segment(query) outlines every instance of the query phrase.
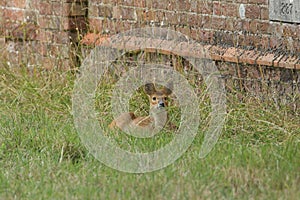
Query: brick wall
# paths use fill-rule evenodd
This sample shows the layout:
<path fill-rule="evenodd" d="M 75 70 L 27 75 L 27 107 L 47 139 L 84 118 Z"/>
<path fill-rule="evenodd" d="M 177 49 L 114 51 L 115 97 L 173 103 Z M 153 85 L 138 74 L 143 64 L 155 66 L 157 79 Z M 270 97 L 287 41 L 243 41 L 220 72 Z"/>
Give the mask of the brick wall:
<path fill-rule="evenodd" d="M 2 59 L 6 59 L 9 64 L 23 64 L 28 67 L 40 65 L 45 68 L 50 68 L 57 67 L 68 68 L 72 57 L 72 44 L 77 42 L 78 35 L 86 29 L 87 1 L 85 0 L 1 0 L 0 5 L 0 48 Z"/>
<path fill-rule="evenodd" d="M 138 27 L 153 26 L 168 27 L 181 32 L 200 42 L 208 44 L 235 47 L 246 49 L 254 49 L 261 52 L 272 51 L 279 53 L 300 56 L 300 24 L 276 22 L 269 20 L 269 0 L 0 0 L 0 49 L 5 49 L 10 61 L 17 58 L 19 62 L 29 63 L 29 60 L 33 64 L 40 59 L 39 63 L 52 62 L 69 59 L 70 43 L 76 43 L 81 33 L 86 31 L 89 24 L 89 31 L 112 34 Z M 19 52 L 27 53 L 21 56 Z"/>
<path fill-rule="evenodd" d="M 101 34 L 110 35 L 134 28 L 138 28 L 150 26 L 167 27 L 185 34 L 199 42 L 212 46 L 211 50 L 223 54 L 213 57 L 218 63 L 219 68 L 233 80 L 237 80 L 239 87 L 241 82 L 247 82 L 247 77 L 251 75 L 251 79 L 268 82 L 284 83 L 292 89 L 283 89 L 287 91 L 299 92 L 300 84 L 300 24 L 275 21 L 269 20 L 269 0 L 0 0 L 0 55 L 9 63 L 23 64 L 28 67 L 39 66 L 46 68 L 58 67 L 63 68 L 70 68 L 74 62 L 73 58 L 79 53 L 78 40 L 82 38 L 87 31 Z M 263 71 L 274 75 L 270 76 L 260 73 Z M 234 57 L 241 49 L 244 53 Z M 290 68 L 285 70 L 276 67 Z M 245 84 L 244 89 L 250 88 Z"/>
<path fill-rule="evenodd" d="M 112 34 L 135 27 L 142 27 L 152 25 L 166 27 L 170 27 L 183 33 L 198 41 L 211 44 L 221 44 L 235 47 L 252 48 L 263 51 L 277 50 L 286 53 L 295 54 L 299 55 L 300 49 L 300 28 L 299 24 L 275 22 L 269 20 L 269 13 L 268 0 L 147 0 L 105 0 L 101 1 L 97 0 L 89 0 L 89 21 L 91 30 L 102 32 L 108 32 Z M 244 8 L 244 16 L 240 11 Z"/>

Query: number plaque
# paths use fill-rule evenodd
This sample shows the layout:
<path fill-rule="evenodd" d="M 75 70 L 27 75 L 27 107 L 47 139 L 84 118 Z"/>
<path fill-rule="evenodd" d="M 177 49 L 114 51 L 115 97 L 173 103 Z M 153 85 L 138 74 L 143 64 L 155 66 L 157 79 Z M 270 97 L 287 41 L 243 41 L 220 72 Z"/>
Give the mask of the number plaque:
<path fill-rule="evenodd" d="M 288 22 L 300 23 L 300 0 L 270 0 L 269 3 L 269 16 L 270 20 L 274 20 Z"/>

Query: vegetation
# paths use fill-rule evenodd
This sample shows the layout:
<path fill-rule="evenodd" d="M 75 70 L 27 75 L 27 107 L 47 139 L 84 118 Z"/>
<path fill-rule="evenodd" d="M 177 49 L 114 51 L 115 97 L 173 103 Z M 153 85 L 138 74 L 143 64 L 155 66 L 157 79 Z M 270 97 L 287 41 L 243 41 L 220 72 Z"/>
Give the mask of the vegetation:
<path fill-rule="evenodd" d="M 75 129 L 71 111 L 72 104 L 71 99 L 73 87 L 76 76 L 75 71 L 44 70 L 40 69 L 33 73 L 27 73 L 26 68 L 13 69 L 4 64 L 0 68 L 0 199 L 297 199 L 300 195 L 299 187 L 300 183 L 300 118 L 299 111 L 294 112 L 285 106 L 278 107 L 269 102 L 262 102 L 254 98 L 248 98 L 244 101 L 240 101 L 233 97 L 228 97 L 228 113 L 223 133 L 213 151 L 204 159 L 198 158 L 203 136 L 200 130 L 191 146 L 185 154 L 173 164 L 161 170 L 143 174 L 130 174 L 114 170 L 102 164 L 90 154 L 82 144 Z M 110 105 L 101 103 L 109 100 L 111 86 L 103 87 L 108 91 L 96 97 L 96 106 L 100 109 L 101 105 L 107 105 L 104 109 L 110 109 Z M 118 141 L 126 140 L 131 141 L 130 145 L 136 145 L 140 147 L 155 145 L 153 141 L 137 143 L 130 137 L 123 137 L 116 135 Z M 173 133 L 157 135 L 159 141 L 169 141 Z M 109 114 L 106 119 L 100 112 L 99 119 L 108 122 L 112 119 Z M 131 99 L 132 109 L 136 109 L 134 99 Z"/>

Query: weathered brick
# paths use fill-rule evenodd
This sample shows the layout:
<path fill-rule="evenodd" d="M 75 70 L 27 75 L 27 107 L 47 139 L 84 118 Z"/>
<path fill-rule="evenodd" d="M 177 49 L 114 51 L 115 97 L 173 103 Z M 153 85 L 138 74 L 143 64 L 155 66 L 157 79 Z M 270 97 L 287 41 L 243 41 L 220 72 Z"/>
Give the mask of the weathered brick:
<path fill-rule="evenodd" d="M 9 0 L 7 1 L 6 2 L 6 6 L 9 7 L 13 7 L 20 8 L 24 9 L 26 6 L 26 0 Z"/>
<path fill-rule="evenodd" d="M 8 21 L 23 21 L 25 12 L 22 10 L 9 10 L 5 9 L 3 13 L 4 17 L 4 19 L 6 19 Z"/>
<path fill-rule="evenodd" d="M 260 10 L 261 14 L 261 19 L 264 20 L 269 20 L 269 7 L 267 6 L 262 6 L 260 7 L 261 11 Z"/>
<path fill-rule="evenodd" d="M 220 17 L 212 17 L 211 26 L 212 29 L 216 29 L 221 30 L 225 29 L 226 25 L 225 20 L 227 19 Z"/>
<path fill-rule="evenodd" d="M 60 32 L 56 32 L 53 36 L 53 42 L 59 44 L 70 44 L 70 40 L 69 33 L 64 31 Z"/>
<path fill-rule="evenodd" d="M 111 18 L 113 15 L 113 8 L 111 6 L 101 5 L 98 8 L 97 18 L 98 17 L 102 17 Z M 115 12 L 118 12 L 114 14 L 116 14 L 116 17 L 120 17 L 120 13 L 119 10 Z"/>
<path fill-rule="evenodd" d="M 137 7 L 145 8 L 146 6 L 146 0 L 134 0 L 134 6 Z"/>
<path fill-rule="evenodd" d="M 67 18 L 67 26 L 63 28 L 65 29 L 63 30 L 76 30 L 83 31 L 87 29 L 87 22 L 85 18 L 86 17 L 78 17 L 74 18 Z"/>
<path fill-rule="evenodd" d="M 190 27 L 188 26 L 177 26 L 176 29 L 176 31 L 178 31 L 186 35 L 190 35 Z"/>
<path fill-rule="evenodd" d="M 197 14 L 188 14 L 187 16 L 188 24 L 193 27 L 197 27 L 201 26 L 202 19 L 201 21 L 202 16 Z"/>
<path fill-rule="evenodd" d="M 94 18 L 90 18 L 88 22 L 90 23 L 88 23 L 89 25 L 89 30 L 93 32 L 98 32 L 102 33 L 103 30 L 102 25 L 102 20 L 100 19 Z"/>
<path fill-rule="evenodd" d="M 296 64 L 297 64 L 299 60 L 297 56 L 285 56 L 280 60 L 279 65 L 279 67 L 287 68 L 291 69 L 295 69 L 296 68 Z"/>
<path fill-rule="evenodd" d="M 211 22 L 212 20 L 210 16 L 202 16 L 201 21 L 201 26 L 199 27 L 204 28 L 211 28 Z"/>
<path fill-rule="evenodd" d="M 178 13 L 172 12 L 166 12 L 165 15 L 166 22 L 167 21 L 171 24 L 178 24 L 180 22 L 180 18 Z"/>
<path fill-rule="evenodd" d="M 231 62 L 239 63 L 239 57 L 242 55 L 243 51 L 242 49 L 238 49 L 238 48 L 231 47 L 230 49 L 229 47 L 223 55 L 223 57 L 224 61 Z"/>
<path fill-rule="evenodd" d="M 226 20 L 226 24 L 225 29 L 229 31 L 237 31 L 244 30 L 243 27 L 243 22 L 234 18 L 227 18 Z"/>
<path fill-rule="evenodd" d="M 181 1 L 177 1 L 177 10 L 180 11 L 190 11 L 191 9 L 191 5 L 190 0 L 179 0 Z"/>
<path fill-rule="evenodd" d="M 53 32 L 48 30 L 40 29 L 37 35 L 37 38 L 36 38 L 38 41 L 50 43 L 53 42 Z"/>
<path fill-rule="evenodd" d="M 257 4 L 255 5 L 259 4 L 268 5 L 268 0 L 248 0 L 248 3 L 251 4 Z"/>
<path fill-rule="evenodd" d="M 35 40 L 37 35 L 38 26 L 36 24 L 30 23 L 23 23 L 14 29 L 11 33 L 12 34 L 11 36 L 12 38 L 25 41 L 26 40 Z"/>
<path fill-rule="evenodd" d="M 208 30 L 204 30 L 196 28 L 193 28 L 192 26 L 191 30 L 190 37 L 195 40 L 201 42 L 206 42 L 206 43 L 211 41 L 213 38 L 213 32 Z"/>
<path fill-rule="evenodd" d="M 270 36 L 270 47 L 271 49 L 275 49 L 281 46 L 282 44 L 282 39 L 278 37 L 274 36 Z"/>
<path fill-rule="evenodd" d="M 257 5 L 246 5 L 245 10 L 245 14 L 246 18 L 255 19 L 260 19 L 260 7 Z"/>
<path fill-rule="evenodd" d="M 119 6 L 120 5 L 133 6 L 134 6 L 135 2 L 135 0 L 121 0 L 123 1 L 118 1 Z"/>
<path fill-rule="evenodd" d="M 159 9 L 166 10 L 168 5 L 168 2 L 159 0 L 152 0 L 152 8 L 155 9 Z"/>
<path fill-rule="evenodd" d="M 50 2 L 46 2 L 42 1 L 38 3 L 39 13 L 42 15 L 51 15 L 53 10 L 52 9 L 52 4 Z"/>
<path fill-rule="evenodd" d="M 197 5 L 197 13 L 202 14 L 209 14 L 209 15 L 213 14 L 213 5 L 212 1 L 202 0 L 200 0 Z"/>
<path fill-rule="evenodd" d="M 222 13 L 223 9 L 220 1 L 214 1 L 213 4 L 213 14 L 216 15 L 220 15 L 218 16 L 222 15 Z"/>
<path fill-rule="evenodd" d="M 260 52 L 258 52 L 255 50 L 246 50 L 246 52 L 245 50 L 241 56 L 240 54 L 239 61 L 241 63 L 253 65 L 256 64 L 256 61 L 259 56 L 260 56 Z"/>
<path fill-rule="evenodd" d="M 5 43 L 5 37 L 0 37 L 0 50 L 4 47 Z"/>

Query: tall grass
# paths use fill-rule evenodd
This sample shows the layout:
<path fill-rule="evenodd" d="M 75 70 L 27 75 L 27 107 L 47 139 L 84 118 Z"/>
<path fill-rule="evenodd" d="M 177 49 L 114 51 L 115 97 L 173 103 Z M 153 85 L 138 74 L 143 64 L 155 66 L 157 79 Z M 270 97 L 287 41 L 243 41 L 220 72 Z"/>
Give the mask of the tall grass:
<path fill-rule="evenodd" d="M 12 69 L 3 63 L 0 68 L 0 199 L 174 199 L 297 199 L 300 195 L 299 189 L 300 181 L 300 116 L 286 107 L 279 108 L 271 103 L 265 103 L 253 98 L 242 102 L 233 96 L 228 97 L 228 113 L 223 133 L 213 151 L 204 159 L 198 158 L 202 140 L 201 131 L 185 154 L 173 164 L 159 171 L 143 174 L 129 174 L 117 171 L 107 167 L 95 159 L 85 148 L 81 143 L 74 127 L 71 106 L 72 90 L 76 75 L 73 71 L 38 70 L 33 74 L 27 73 L 23 66 L 18 69 Z M 103 107 L 103 97 L 109 103 L 109 92 L 111 88 L 107 86 L 103 94 L 98 96 L 95 107 Z M 165 135 L 161 134 L 156 142 L 165 142 L 172 138 L 172 132 Z M 146 98 L 137 93 L 136 97 L 146 108 L 147 104 Z M 154 141 L 148 142 L 140 143 L 142 149 L 146 145 L 157 145 Z M 133 111 L 138 109 L 135 104 L 135 100 L 131 101 Z M 116 135 L 116 139 L 122 141 L 124 136 Z M 106 111 L 110 109 L 110 103 L 104 105 Z M 112 117 L 104 118 L 108 122 Z"/>

